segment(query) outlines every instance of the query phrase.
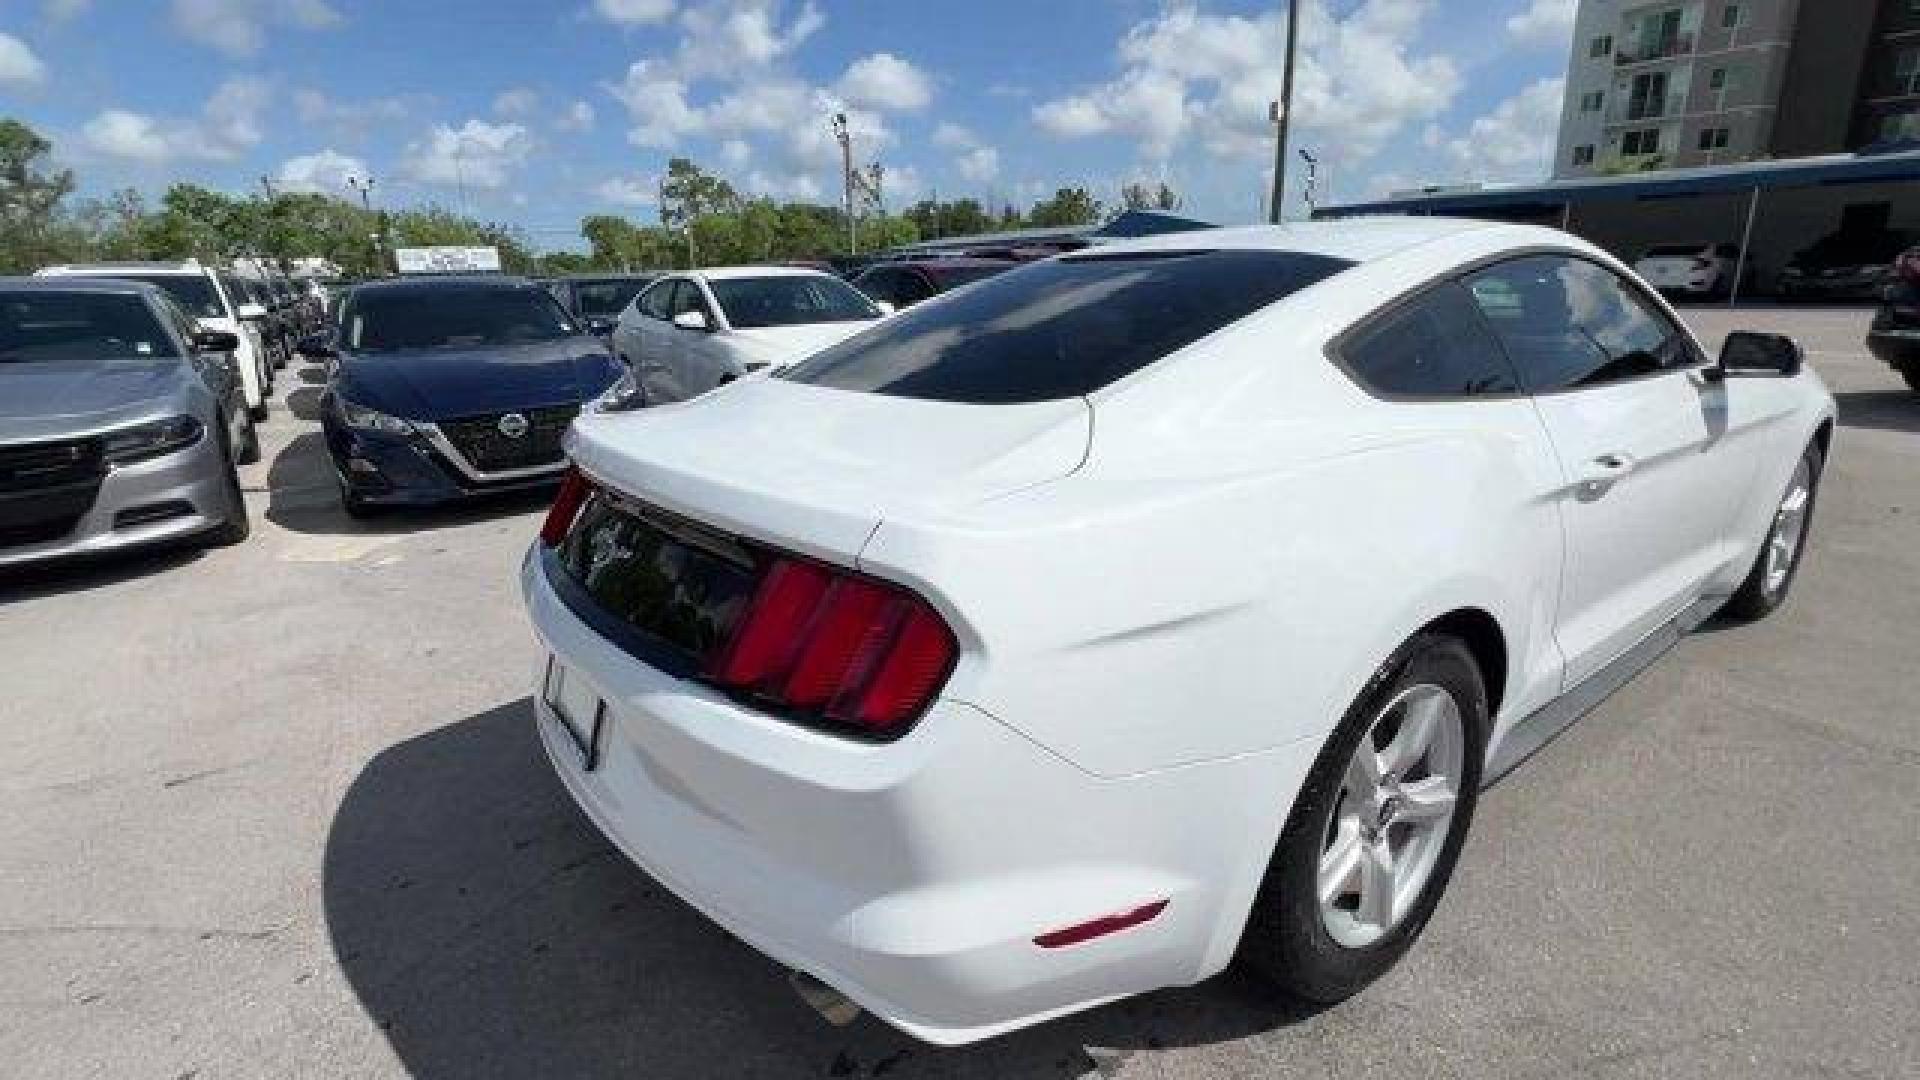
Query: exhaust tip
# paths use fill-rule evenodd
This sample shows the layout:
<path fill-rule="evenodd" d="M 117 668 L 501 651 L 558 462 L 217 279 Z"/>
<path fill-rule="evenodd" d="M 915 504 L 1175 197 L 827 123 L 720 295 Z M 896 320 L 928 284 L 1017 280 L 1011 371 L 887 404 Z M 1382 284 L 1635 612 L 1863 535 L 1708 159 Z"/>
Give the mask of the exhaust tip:
<path fill-rule="evenodd" d="M 837 990 L 806 972 L 795 969 L 789 972 L 788 981 L 798 996 L 830 1024 L 836 1027 L 844 1027 L 852 1023 L 863 1012 L 862 1008 Z"/>

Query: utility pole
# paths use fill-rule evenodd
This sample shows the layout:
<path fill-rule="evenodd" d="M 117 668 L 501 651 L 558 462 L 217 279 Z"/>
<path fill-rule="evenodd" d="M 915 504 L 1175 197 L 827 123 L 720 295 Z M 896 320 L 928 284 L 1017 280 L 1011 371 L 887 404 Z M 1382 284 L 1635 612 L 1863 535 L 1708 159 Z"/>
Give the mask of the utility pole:
<path fill-rule="evenodd" d="M 266 174 L 260 174 L 259 180 L 269 202 L 277 196 L 269 178 Z"/>
<path fill-rule="evenodd" d="M 1293 88 L 1297 47 L 1300 0 L 1288 0 L 1287 36 L 1281 100 L 1273 105 L 1273 118 L 1278 127 L 1269 210 L 1270 223 L 1277 224 L 1282 220 L 1285 170 L 1287 166 L 1287 144 L 1293 101 Z"/>
<path fill-rule="evenodd" d="M 854 213 L 854 199 L 855 177 L 852 162 L 851 143 L 846 114 L 837 111 L 832 118 L 832 128 L 842 152 L 843 174 L 843 207 L 847 218 L 849 255 L 857 254 L 857 230 Z"/>
<path fill-rule="evenodd" d="M 347 185 L 359 194 L 365 212 L 371 213 L 370 196 L 375 184 L 375 180 L 372 176 L 364 177 L 349 174 L 346 179 Z"/>

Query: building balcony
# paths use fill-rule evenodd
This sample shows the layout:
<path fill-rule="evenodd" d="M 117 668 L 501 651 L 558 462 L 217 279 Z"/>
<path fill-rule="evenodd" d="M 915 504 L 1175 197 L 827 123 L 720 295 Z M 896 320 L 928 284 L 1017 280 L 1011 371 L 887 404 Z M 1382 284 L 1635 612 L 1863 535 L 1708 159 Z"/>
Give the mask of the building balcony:
<path fill-rule="evenodd" d="M 1678 116 L 1682 111 L 1683 102 L 1679 94 L 1651 96 L 1643 99 L 1631 99 L 1624 103 L 1618 103 L 1608 109 L 1606 115 L 1606 124 L 1611 125 L 1644 123 Z"/>
<path fill-rule="evenodd" d="M 1679 56 L 1691 55 L 1694 51 L 1695 39 L 1691 34 L 1680 34 L 1649 44 L 1645 43 L 1626 49 L 1617 50 L 1615 54 L 1615 64 L 1622 67 L 1653 62 Z"/>

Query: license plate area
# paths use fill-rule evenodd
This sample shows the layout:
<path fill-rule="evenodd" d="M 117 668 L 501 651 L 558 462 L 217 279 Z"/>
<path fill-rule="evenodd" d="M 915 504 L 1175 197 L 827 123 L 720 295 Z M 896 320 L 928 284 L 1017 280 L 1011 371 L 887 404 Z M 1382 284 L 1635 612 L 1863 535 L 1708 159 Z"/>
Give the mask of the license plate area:
<path fill-rule="evenodd" d="M 606 710 L 604 702 L 579 675 L 550 655 L 548 659 L 542 692 L 544 701 L 579 753 L 583 771 L 591 771 L 597 767 Z"/>

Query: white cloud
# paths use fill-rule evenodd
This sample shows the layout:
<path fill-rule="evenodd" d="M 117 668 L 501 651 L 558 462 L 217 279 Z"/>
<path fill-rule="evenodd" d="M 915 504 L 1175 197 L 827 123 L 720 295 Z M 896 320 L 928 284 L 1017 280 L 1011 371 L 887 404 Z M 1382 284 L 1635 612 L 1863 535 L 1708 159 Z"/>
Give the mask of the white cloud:
<path fill-rule="evenodd" d="M 931 82 L 926 74 L 911 63 L 885 51 L 863 57 L 850 65 L 837 84 L 837 92 L 850 103 L 883 111 L 917 112 L 925 108 L 932 98 Z"/>
<path fill-rule="evenodd" d="M 661 23 L 671 18 L 676 8 L 675 0 L 594 0 L 593 10 L 603 19 L 625 26 L 635 26 Z"/>
<path fill-rule="evenodd" d="M 327 149 L 316 153 L 290 158 L 282 164 L 274 179 L 274 185 L 278 190 L 288 192 L 316 192 L 337 195 L 347 191 L 347 177 L 367 178 L 370 174 L 364 160 Z"/>
<path fill-rule="evenodd" d="M 1117 48 L 1121 71 L 1113 80 L 1035 106 L 1031 117 L 1042 130 L 1065 139 L 1109 133 L 1131 138 L 1144 160 L 1164 163 L 1183 142 L 1196 141 L 1214 157 L 1254 159 L 1272 149 L 1268 104 L 1280 84 L 1285 42 L 1284 18 L 1277 10 L 1248 17 L 1202 14 L 1191 2 L 1178 2 L 1128 30 Z M 1456 64 L 1444 54 L 1414 55 L 1420 24 L 1430 0 L 1368 0 L 1337 18 L 1327 0 L 1307 0 L 1302 13 L 1302 36 L 1295 91 L 1296 131 L 1302 138 L 1338 140 L 1349 158 L 1373 155 L 1406 125 L 1436 116 L 1450 104 L 1461 82 Z"/>
<path fill-rule="evenodd" d="M 569 105 L 555 122 L 555 129 L 564 132 L 586 132 L 592 130 L 596 122 L 596 112 L 591 104 L 583 100 L 576 100 Z"/>
<path fill-rule="evenodd" d="M 516 123 L 492 124 L 471 118 L 460 128 L 437 124 L 424 138 L 408 144 L 400 165 L 405 176 L 422 183 L 488 189 L 504 188 L 512 175 L 529 158 L 535 143 L 527 127 Z"/>
<path fill-rule="evenodd" d="M 174 156 L 175 147 L 161 132 L 157 123 L 149 117 L 132 111 L 114 108 L 101 111 L 82 127 L 82 136 L 88 146 L 106 155 L 152 164 L 165 162 Z"/>
<path fill-rule="evenodd" d="M 189 39 L 235 56 L 246 56 L 258 53 L 267 41 L 269 26 L 313 30 L 331 27 L 341 22 L 340 14 L 325 0 L 171 0 L 171 20 L 176 30 Z"/>
<path fill-rule="evenodd" d="M 726 140 L 722 143 L 720 149 L 722 161 L 731 168 L 737 169 L 745 166 L 752 158 L 752 146 L 743 139 L 734 138 Z"/>
<path fill-rule="evenodd" d="M 779 0 L 711 0 L 706 4 L 684 10 L 680 20 L 684 34 L 675 62 L 678 72 L 687 77 L 727 77 L 768 65 L 796 48 L 824 26 L 825 18 L 813 0 L 805 0 L 791 22 L 781 27 L 784 4 Z"/>
<path fill-rule="evenodd" d="M 46 78 L 47 67 L 22 40 L 0 31 L 0 88 L 20 89 L 37 87 L 43 84 Z"/>
<path fill-rule="evenodd" d="M 594 194 L 601 202 L 624 206 L 638 207 L 656 205 L 658 193 L 658 178 L 643 176 L 614 176 L 605 180 L 594 188 Z"/>
<path fill-rule="evenodd" d="M 534 90 L 524 87 L 515 87 L 501 92 L 495 98 L 492 105 L 494 114 L 505 117 L 525 117 L 531 115 L 538 106 L 539 96 Z"/>
<path fill-rule="evenodd" d="M 936 127 L 932 137 L 934 145 L 957 151 L 954 161 L 954 168 L 963 178 L 978 183 L 984 183 L 995 178 L 999 171 L 999 157 L 997 148 L 986 144 L 967 128 L 951 122 L 944 122 Z"/>
<path fill-rule="evenodd" d="M 697 131 L 704 125 L 704 117 L 688 103 L 688 85 L 678 77 L 666 72 L 656 60 L 648 59 L 632 63 L 621 83 L 606 86 L 607 90 L 626 107 L 634 122 L 627 138 L 636 145 L 653 148 L 670 148 L 682 134 Z"/>
<path fill-rule="evenodd" d="M 1515 41 L 1524 45 L 1547 47 L 1552 46 L 1565 47 L 1572 36 L 1578 0 L 1531 0 L 1528 8 L 1506 20 L 1506 30 Z"/>
<path fill-rule="evenodd" d="M 199 116 L 191 120 L 160 121 L 146 114 L 116 107 L 101 111 L 81 128 L 84 142 L 102 154 L 147 163 L 157 163 L 175 159 L 233 160 L 263 140 L 261 117 L 273 100 L 272 86 L 262 79 L 242 76 L 229 79 L 219 85 L 203 105 Z"/>
<path fill-rule="evenodd" d="M 750 194 L 804 202 L 819 202 L 825 194 L 824 188 L 814 176 L 802 173 L 789 173 L 773 174 L 757 170 L 749 174 L 744 183 L 745 190 Z"/>
<path fill-rule="evenodd" d="M 1557 77 L 1538 80 L 1471 123 L 1466 134 L 1445 143 L 1446 154 L 1469 176 L 1482 181 L 1538 180 L 1546 176 L 1550 169 L 1564 93 L 1564 79 Z"/>

